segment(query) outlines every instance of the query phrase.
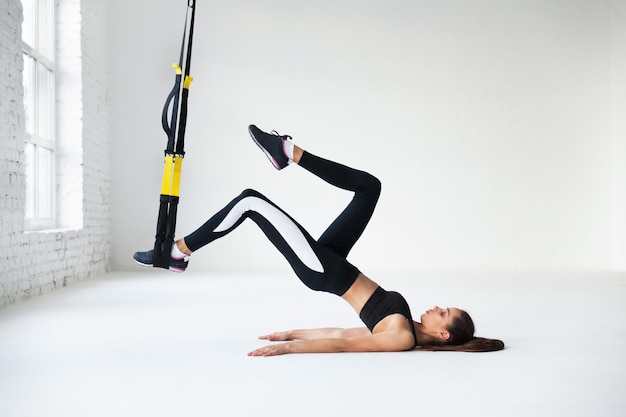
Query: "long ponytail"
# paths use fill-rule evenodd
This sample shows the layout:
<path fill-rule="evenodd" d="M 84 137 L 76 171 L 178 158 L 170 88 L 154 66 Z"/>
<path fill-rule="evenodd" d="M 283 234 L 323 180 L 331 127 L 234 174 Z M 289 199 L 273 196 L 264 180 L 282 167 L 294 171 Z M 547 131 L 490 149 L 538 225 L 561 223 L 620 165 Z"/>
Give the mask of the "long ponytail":
<path fill-rule="evenodd" d="M 474 337 L 474 325 L 473 321 L 467 312 L 461 310 L 460 316 L 455 318 L 447 329 L 450 334 L 450 338 L 445 344 L 422 346 L 418 350 L 431 351 L 450 351 L 473 352 L 488 352 L 502 350 L 504 349 L 504 344 L 501 340 L 495 339 L 490 339 L 479 337 Z"/>
<path fill-rule="evenodd" d="M 478 337 L 474 337 L 469 341 L 462 344 L 455 344 L 433 345 L 423 346 L 419 347 L 419 350 L 428 351 L 447 351 L 470 352 L 489 352 L 503 350 L 505 346 L 501 340 Z"/>

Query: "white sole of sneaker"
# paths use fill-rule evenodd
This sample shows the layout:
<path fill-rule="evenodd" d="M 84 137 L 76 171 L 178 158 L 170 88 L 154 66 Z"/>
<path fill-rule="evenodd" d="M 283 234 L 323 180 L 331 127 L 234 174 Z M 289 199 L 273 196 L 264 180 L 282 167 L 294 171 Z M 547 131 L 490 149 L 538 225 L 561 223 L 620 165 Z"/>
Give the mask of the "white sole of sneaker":
<path fill-rule="evenodd" d="M 179 273 L 185 272 L 185 269 L 178 268 L 170 266 L 169 265 L 169 270 L 174 272 Z M 147 264 L 140 262 L 135 259 L 132 259 L 139 265 L 145 267 L 153 267 L 153 264 Z"/>

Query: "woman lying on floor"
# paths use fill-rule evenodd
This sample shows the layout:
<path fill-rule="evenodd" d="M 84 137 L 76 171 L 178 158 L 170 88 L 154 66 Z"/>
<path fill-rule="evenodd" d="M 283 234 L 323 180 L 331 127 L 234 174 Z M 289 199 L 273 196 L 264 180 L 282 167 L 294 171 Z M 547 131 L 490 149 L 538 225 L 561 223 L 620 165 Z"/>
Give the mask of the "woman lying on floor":
<path fill-rule="evenodd" d="M 375 352 L 411 350 L 419 346 L 421 350 L 447 350 L 473 352 L 484 352 L 504 349 L 503 341 L 474 337 L 474 324 L 468 313 L 457 308 L 441 308 L 436 306 L 422 314 L 419 322 L 413 320 L 408 304 L 400 293 L 385 290 L 347 261 L 347 255 L 363 232 L 372 215 L 380 194 L 381 182 L 370 174 L 315 156 L 294 145 L 290 136 L 280 136 L 275 132 L 268 134 L 251 124 L 249 131 L 253 139 L 277 169 L 281 170 L 293 162 L 332 185 L 354 193 L 353 199 L 317 241 L 298 223 L 275 204 L 255 190 L 245 190 L 194 232 L 175 243 L 172 248 L 170 270 L 181 272 L 186 269 L 191 253 L 233 231 L 248 217 L 255 222 L 287 260 L 300 280 L 311 289 L 335 294 L 349 302 L 367 327 L 351 329 L 318 329 L 278 332 L 260 337 L 264 340 L 285 342 L 260 348 L 250 352 L 249 356 L 269 356 L 290 353 L 331 352 Z M 135 253 L 134 258 L 141 265 L 152 266 L 154 252 L 150 251 Z"/>

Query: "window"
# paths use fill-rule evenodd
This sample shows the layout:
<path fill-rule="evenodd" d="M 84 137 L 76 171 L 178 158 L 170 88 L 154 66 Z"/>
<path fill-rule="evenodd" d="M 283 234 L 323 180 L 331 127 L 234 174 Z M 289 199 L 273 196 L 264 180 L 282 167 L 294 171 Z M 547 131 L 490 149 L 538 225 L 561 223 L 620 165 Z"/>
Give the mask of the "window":
<path fill-rule="evenodd" d="M 55 69 L 54 62 L 55 36 L 54 0 L 22 0 L 24 19 L 22 29 L 22 42 L 24 62 L 23 78 L 24 92 L 25 122 L 26 211 L 26 229 L 33 230 L 55 227 Z"/>

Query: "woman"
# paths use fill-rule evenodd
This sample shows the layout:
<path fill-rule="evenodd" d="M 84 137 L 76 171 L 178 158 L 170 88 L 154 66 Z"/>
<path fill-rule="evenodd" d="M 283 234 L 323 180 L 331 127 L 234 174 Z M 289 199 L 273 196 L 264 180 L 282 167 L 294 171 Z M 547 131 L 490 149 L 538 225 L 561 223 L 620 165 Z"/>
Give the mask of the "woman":
<path fill-rule="evenodd" d="M 354 192 L 353 199 L 339 216 L 317 240 L 280 208 L 258 192 L 250 189 L 244 191 L 198 229 L 172 246 L 170 269 L 181 273 L 186 269 L 190 255 L 205 245 L 231 232 L 247 218 L 252 219 L 287 260 L 300 280 L 312 290 L 334 293 L 349 302 L 367 327 L 351 329 L 336 329 L 332 328 L 278 332 L 259 337 L 263 340 L 287 342 L 267 346 L 250 352 L 249 356 L 270 356 L 289 353 L 322 352 L 365 352 L 402 351 L 414 349 L 417 345 L 424 350 L 488 351 L 504 349 L 502 341 L 473 337 L 474 327 L 472 320 L 466 312 L 455 308 L 441 308 L 436 306 L 420 316 L 420 322 L 413 321 L 407 302 L 399 293 L 386 291 L 347 261 L 347 255 L 364 230 L 372 215 L 380 194 L 381 184 L 374 176 L 313 155 L 294 145 L 290 136 L 281 136 L 275 132 L 267 134 L 252 124 L 249 129 L 251 137 L 279 171 L 293 162 L 334 186 Z M 135 253 L 134 260 L 143 266 L 153 266 L 153 251 Z"/>

